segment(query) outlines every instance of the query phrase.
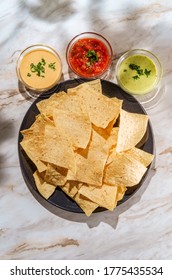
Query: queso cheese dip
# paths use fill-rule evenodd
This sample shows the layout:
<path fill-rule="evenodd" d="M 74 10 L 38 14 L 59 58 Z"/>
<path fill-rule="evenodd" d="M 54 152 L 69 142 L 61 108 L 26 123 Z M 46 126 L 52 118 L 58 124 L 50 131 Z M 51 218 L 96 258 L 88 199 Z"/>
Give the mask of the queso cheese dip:
<path fill-rule="evenodd" d="M 19 71 L 21 79 L 24 83 L 27 86 L 33 89 L 38 90 L 42 90 L 47 89 L 56 84 L 56 82 L 60 79 L 61 75 L 62 69 L 60 58 L 52 52 L 47 50 L 41 49 L 37 49 L 26 53 L 22 59 L 19 67 Z"/>

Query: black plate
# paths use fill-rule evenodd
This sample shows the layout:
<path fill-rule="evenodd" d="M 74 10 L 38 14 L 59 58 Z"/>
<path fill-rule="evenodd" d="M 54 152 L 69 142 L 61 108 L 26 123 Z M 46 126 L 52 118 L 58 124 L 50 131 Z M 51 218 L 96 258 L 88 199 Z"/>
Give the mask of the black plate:
<path fill-rule="evenodd" d="M 20 165 L 23 176 L 27 186 L 36 199 L 45 207 L 49 210 L 49 203 L 51 207 L 56 207 L 72 212 L 83 213 L 79 206 L 63 192 L 60 188 L 56 188 L 55 192 L 48 200 L 48 204 L 45 200 L 38 192 L 34 181 L 33 174 L 37 168 L 35 166 L 27 156 L 24 151 L 20 145 L 22 138 L 21 134 L 19 131 L 18 143 L 18 149 Z M 24 118 L 20 128 L 20 131 L 28 128 L 32 125 L 35 120 L 35 116 L 39 114 L 39 112 L 35 104 L 42 100 L 49 98 L 54 92 L 65 91 L 69 88 L 74 87 L 88 80 L 81 79 L 69 80 L 61 83 L 55 87 L 51 90 L 43 94 L 36 99 L 32 104 L 28 110 Z M 136 113 L 147 114 L 143 108 L 134 97 L 126 93 L 119 87 L 113 83 L 105 80 L 101 80 L 102 87 L 104 95 L 111 97 L 116 97 L 123 100 L 123 109 L 124 109 L 130 112 Z M 145 151 L 150 153 L 154 153 L 154 142 L 152 128 L 149 120 L 147 131 L 145 136 L 146 140 L 143 145 L 141 142 L 138 146 Z M 125 202 L 128 199 L 140 188 L 144 181 L 147 176 L 151 166 L 149 166 L 147 171 L 141 181 L 138 185 L 128 189 L 123 199 L 118 204 L 118 205 Z M 106 209 L 101 208 L 97 208 L 95 212 L 105 210 Z"/>

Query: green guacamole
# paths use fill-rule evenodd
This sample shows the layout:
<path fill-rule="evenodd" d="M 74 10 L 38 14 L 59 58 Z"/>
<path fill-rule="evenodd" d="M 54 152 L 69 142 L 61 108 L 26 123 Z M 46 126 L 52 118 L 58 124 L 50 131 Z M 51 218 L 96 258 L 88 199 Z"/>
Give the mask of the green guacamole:
<path fill-rule="evenodd" d="M 156 67 L 154 63 L 151 59 L 146 56 L 142 55 L 132 55 L 127 58 L 121 63 L 119 71 L 119 76 L 118 76 L 121 86 L 127 90 L 125 91 L 128 91 L 135 94 L 143 94 L 148 92 L 153 89 L 157 79 L 157 71 Z"/>

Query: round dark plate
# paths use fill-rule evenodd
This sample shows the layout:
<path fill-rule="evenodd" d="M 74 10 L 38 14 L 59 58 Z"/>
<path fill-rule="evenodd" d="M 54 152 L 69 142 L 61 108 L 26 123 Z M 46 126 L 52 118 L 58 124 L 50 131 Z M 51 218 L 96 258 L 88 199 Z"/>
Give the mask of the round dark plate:
<path fill-rule="evenodd" d="M 34 181 L 33 174 L 36 170 L 35 166 L 32 162 L 27 156 L 20 144 L 22 140 L 22 136 L 20 131 L 28 128 L 32 125 L 35 120 L 35 116 L 39 114 L 39 112 L 35 104 L 42 100 L 49 98 L 53 93 L 63 91 L 67 91 L 68 88 L 72 88 L 84 82 L 89 81 L 82 79 L 77 79 L 73 80 L 68 80 L 59 84 L 55 87 L 47 92 L 40 95 L 32 104 L 28 110 L 22 122 L 19 133 L 18 142 L 18 149 L 20 165 L 23 177 L 29 189 L 36 199 L 45 207 L 49 210 L 49 204 L 51 207 L 60 208 L 72 212 L 83 213 L 80 207 L 59 188 L 57 188 L 54 194 L 49 198 L 46 203 L 45 200 L 38 192 Z M 115 84 L 111 82 L 105 80 L 101 80 L 102 87 L 104 95 L 111 97 L 116 97 L 123 100 L 123 109 L 129 112 L 137 113 L 146 114 L 144 109 L 134 97 L 126 93 L 119 87 Z M 150 153 L 154 153 L 154 142 L 153 133 L 151 125 L 149 120 L 147 131 L 143 139 L 137 146 L 143 150 Z M 123 199 L 118 204 L 118 205 L 125 202 L 128 199 L 140 188 L 148 174 L 151 167 L 150 164 L 146 173 L 138 185 L 128 189 Z M 94 212 L 98 212 L 106 209 L 98 207 Z"/>

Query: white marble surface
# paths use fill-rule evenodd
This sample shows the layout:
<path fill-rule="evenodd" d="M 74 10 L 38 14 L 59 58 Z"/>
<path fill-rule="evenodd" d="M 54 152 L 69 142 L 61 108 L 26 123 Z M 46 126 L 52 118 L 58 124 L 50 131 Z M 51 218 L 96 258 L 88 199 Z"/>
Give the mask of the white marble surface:
<path fill-rule="evenodd" d="M 80 1 L 56 0 L 1 0 L 0 5 L 0 143 L 0 259 L 172 259 L 172 94 L 171 90 L 172 84 L 172 1 L 142 0 L 138 1 L 122 0 L 115 1 L 111 0 L 101 0 L 97 1 L 85 0 Z M 17 151 L 17 140 L 20 124 L 30 104 L 18 90 L 18 83 L 15 71 L 15 63 L 20 50 L 34 43 L 44 43 L 53 46 L 59 53 L 63 61 L 63 75 L 64 81 L 72 76 L 69 72 L 65 59 L 65 48 L 70 39 L 75 35 L 85 31 L 94 31 L 102 34 L 109 40 L 115 53 L 119 54 L 131 48 L 144 48 L 154 52 L 158 56 L 162 63 L 164 71 L 163 80 L 166 90 L 165 96 L 155 108 L 148 111 L 153 125 L 156 144 L 156 169 L 152 170 L 153 176 L 148 185 L 143 186 L 131 199 L 111 213 L 107 211 L 92 215 L 89 219 L 82 215 L 70 213 L 59 209 L 56 216 L 49 212 L 38 203 L 27 188 L 22 177 L 20 170 Z M 111 75 L 110 80 L 115 81 L 115 76 Z"/>

